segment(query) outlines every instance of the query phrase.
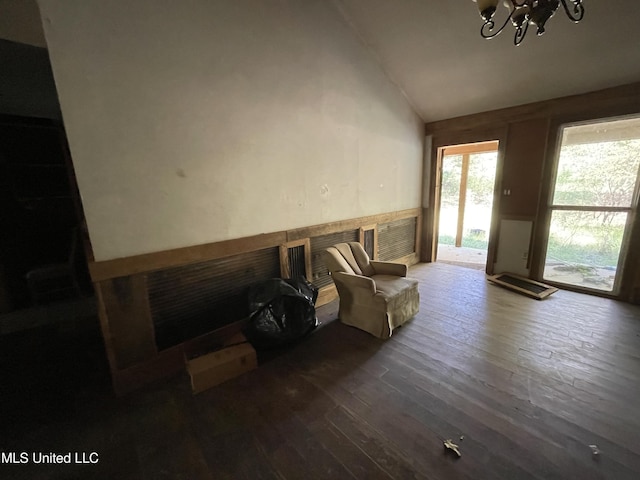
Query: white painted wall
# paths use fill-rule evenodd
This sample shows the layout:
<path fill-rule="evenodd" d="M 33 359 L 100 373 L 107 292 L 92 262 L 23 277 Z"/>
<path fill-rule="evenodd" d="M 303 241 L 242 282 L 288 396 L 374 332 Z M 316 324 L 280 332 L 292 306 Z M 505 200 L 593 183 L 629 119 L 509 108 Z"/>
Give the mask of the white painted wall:
<path fill-rule="evenodd" d="M 325 0 L 161 0 L 38 0 L 96 261 L 212 242 L 420 206 L 424 125 L 330 2 Z"/>
<path fill-rule="evenodd" d="M 527 266 L 527 262 L 533 225 L 532 221 L 508 220 L 501 220 L 500 225 L 497 257 L 494 267 L 494 274 L 506 272 L 513 273 L 528 277 L 529 273 Z"/>

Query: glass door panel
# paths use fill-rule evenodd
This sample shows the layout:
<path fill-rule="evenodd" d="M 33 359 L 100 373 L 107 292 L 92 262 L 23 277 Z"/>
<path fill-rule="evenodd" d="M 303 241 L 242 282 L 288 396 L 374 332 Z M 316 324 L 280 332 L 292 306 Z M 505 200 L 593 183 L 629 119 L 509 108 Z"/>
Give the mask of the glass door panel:
<path fill-rule="evenodd" d="M 550 207 L 550 223 L 543 277 L 547 280 L 588 289 L 615 292 L 625 252 L 625 239 L 631 214 L 635 211 L 638 199 L 638 172 L 640 168 L 640 118 L 631 118 L 564 127 L 558 161 L 552 203 Z"/>
<path fill-rule="evenodd" d="M 624 212 L 600 212 L 555 210 L 552 214 L 544 273 L 544 278 L 548 280 L 563 283 L 606 291 L 613 291 L 619 258 L 628 214 Z"/>

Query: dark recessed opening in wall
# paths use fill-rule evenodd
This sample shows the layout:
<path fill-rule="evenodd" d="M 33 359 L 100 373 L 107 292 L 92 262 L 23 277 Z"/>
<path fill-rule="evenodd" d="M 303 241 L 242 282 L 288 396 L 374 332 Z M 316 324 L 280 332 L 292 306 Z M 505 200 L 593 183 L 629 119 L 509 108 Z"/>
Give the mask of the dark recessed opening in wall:
<path fill-rule="evenodd" d="M 109 373 L 91 282 L 87 270 L 82 223 L 83 216 L 61 116 L 57 93 L 47 49 L 0 39 L 0 237 L 0 372 L 4 389 L 0 399 L 0 410 L 11 413 L 0 419 L 2 430 L 12 437 L 4 427 L 27 431 L 32 425 L 67 417 L 76 406 L 75 395 L 81 391 L 109 388 Z M 41 24 L 34 1 L 35 18 L 27 19 L 37 26 Z"/>
<path fill-rule="evenodd" d="M 90 294 L 92 290 L 84 256 L 84 243 L 80 238 L 83 215 L 61 116 L 57 93 L 47 49 L 0 39 L 0 64 L 3 68 L 0 83 L 0 229 L 3 233 L 0 237 L 0 314 L 79 297 L 79 293 Z M 31 20 L 39 25 L 40 17 Z M 48 268 L 55 263 L 58 268 Z M 27 277 L 34 269 L 38 271 Z"/>
<path fill-rule="evenodd" d="M 0 239 L 0 293 L 2 313 L 79 298 L 93 292 L 87 269 L 78 214 L 75 203 L 73 177 L 66 154 L 64 133 L 61 126 L 55 122 L 47 120 L 0 116 L 0 228 L 4 233 Z"/>

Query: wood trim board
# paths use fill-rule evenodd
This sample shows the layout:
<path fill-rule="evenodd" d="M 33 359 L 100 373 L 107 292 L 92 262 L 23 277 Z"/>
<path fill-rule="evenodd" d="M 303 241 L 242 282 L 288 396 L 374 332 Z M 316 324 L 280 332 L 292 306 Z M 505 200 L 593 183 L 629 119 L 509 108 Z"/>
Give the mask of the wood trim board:
<path fill-rule="evenodd" d="M 362 225 L 366 225 L 386 223 L 401 219 L 420 216 L 421 212 L 421 208 L 414 208 L 395 212 L 385 213 L 334 222 L 286 231 L 288 241 L 304 238 L 310 238 L 350 230 L 354 230 L 359 229 Z"/>
<path fill-rule="evenodd" d="M 120 277 L 215 259 L 272 247 L 277 247 L 286 243 L 322 235 L 360 228 L 361 225 L 384 223 L 405 218 L 421 216 L 421 208 L 414 208 L 405 210 L 380 214 L 290 230 L 282 231 L 199 245 L 103 261 L 89 262 L 89 271 L 94 282 Z"/>
<path fill-rule="evenodd" d="M 479 142 L 468 144 L 457 145 L 449 146 L 444 148 L 444 155 L 461 155 L 478 153 L 489 152 L 498 152 L 499 143 L 496 139 L 495 141 L 489 141 Z"/>
<path fill-rule="evenodd" d="M 378 256 L 378 231 L 377 224 L 370 224 L 372 225 L 361 226 L 359 229 L 358 240 L 364 249 L 365 245 L 365 232 L 369 231 L 373 231 L 373 256 L 372 260 L 377 260 Z"/>
<path fill-rule="evenodd" d="M 237 239 L 164 251 L 145 254 L 110 260 L 89 263 L 89 270 L 93 281 L 95 282 L 112 278 L 147 272 L 235 255 L 278 246 L 286 241 L 286 232 L 276 232 Z"/>
<path fill-rule="evenodd" d="M 316 308 L 324 305 L 329 303 L 339 297 L 337 291 L 335 284 L 330 285 L 326 286 L 319 289 L 318 296 L 315 304 Z"/>
<path fill-rule="evenodd" d="M 305 277 L 310 283 L 312 279 L 311 244 L 309 238 L 296 240 L 287 242 L 279 246 L 280 266 L 281 274 L 282 278 L 290 278 L 291 275 L 288 250 L 303 245 L 305 262 Z"/>
<path fill-rule="evenodd" d="M 640 81 L 621 86 L 539 102 L 474 114 L 433 122 L 426 124 L 425 129 L 427 135 L 448 132 L 452 130 L 467 131 L 490 125 L 501 125 L 536 118 L 548 117 L 570 113 L 576 114 L 597 111 L 602 113 L 608 110 L 614 111 L 622 107 L 631 112 L 640 108 L 640 98 L 637 94 L 640 90 Z"/>

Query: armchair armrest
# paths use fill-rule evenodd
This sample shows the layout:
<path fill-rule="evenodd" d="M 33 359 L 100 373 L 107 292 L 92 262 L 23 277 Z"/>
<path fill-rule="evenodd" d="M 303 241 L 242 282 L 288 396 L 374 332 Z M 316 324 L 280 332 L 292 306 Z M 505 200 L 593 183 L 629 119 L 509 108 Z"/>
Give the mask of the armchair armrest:
<path fill-rule="evenodd" d="M 374 280 L 368 277 L 345 272 L 336 272 L 332 274 L 335 281 L 341 282 L 347 287 L 357 293 L 373 296 L 376 292 L 376 288 Z"/>
<path fill-rule="evenodd" d="M 407 265 L 400 263 L 389 262 L 379 261 L 370 261 L 371 266 L 375 269 L 376 274 L 389 275 L 393 275 L 402 277 L 406 277 L 408 270 Z"/>

